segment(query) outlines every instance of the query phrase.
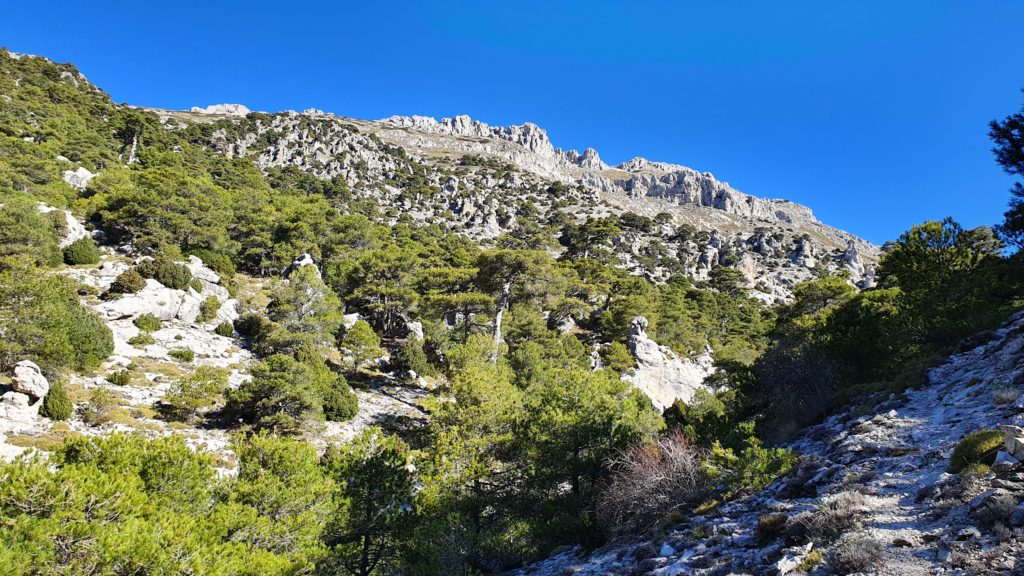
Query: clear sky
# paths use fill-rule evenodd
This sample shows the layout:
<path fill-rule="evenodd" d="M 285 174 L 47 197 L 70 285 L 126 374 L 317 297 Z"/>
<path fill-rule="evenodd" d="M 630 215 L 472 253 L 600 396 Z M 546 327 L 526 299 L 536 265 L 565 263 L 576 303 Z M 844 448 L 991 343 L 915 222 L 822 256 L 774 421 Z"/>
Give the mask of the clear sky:
<path fill-rule="evenodd" d="M 880 243 L 921 221 L 952 215 L 967 227 L 1000 222 L 1011 180 L 993 163 L 986 123 L 1019 110 L 1024 99 L 1024 3 L 1020 0 L 871 0 L 543 1 L 383 2 L 229 2 L 205 1 L 63 2 L 6 2 L 0 18 L 0 46 L 74 63 L 117 101 L 171 109 L 235 101 L 265 111 L 314 107 L 346 116 L 373 119 L 400 113 L 441 117 L 465 113 L 492 124 L 534 122 L 546 128 L 556 147 L 595 147 L 610 164 L 639 155 L 708 171 L 749 194 L 790 199 L 811 206 L 821 220 Z"/>

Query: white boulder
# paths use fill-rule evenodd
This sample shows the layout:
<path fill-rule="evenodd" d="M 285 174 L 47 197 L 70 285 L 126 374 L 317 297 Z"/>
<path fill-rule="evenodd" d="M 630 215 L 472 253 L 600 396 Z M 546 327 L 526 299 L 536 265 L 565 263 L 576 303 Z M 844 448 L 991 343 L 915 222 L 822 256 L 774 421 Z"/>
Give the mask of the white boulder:
<path fill-rule="evenodd" d="M 48 392 L 50 387 L 48 381 L 37 364 L 26 359 L 15 364 L 11 384 L 14 392 L 26 395 L 32 398 L 36 401 L 41 400 Z"/>
<path fill-rule="evenodd" d="M 97 175 L 83 167 L 80 167 L 75 170 L 67 170 L 63 172 L 63 179 L 68 185 L 77 190 L 81 191 L 86 189 L 90 180 Z"/>

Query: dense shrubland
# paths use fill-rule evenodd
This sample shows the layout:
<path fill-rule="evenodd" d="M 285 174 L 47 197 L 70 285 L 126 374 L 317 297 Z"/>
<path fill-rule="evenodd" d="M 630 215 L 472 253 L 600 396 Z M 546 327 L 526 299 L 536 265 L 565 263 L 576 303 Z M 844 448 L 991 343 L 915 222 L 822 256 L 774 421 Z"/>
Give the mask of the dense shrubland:
<path fill-rule="evenodd" d="M 127 436 L 70 441 L 51 458 L 0 465 L 0 564 L 48 571 L 203 573 L 456 573 L 512 567 L 574 542 L 590 546 L 655 527 L 663 516 L 764 486 L 793 465 L 793 453 L 765 445 L 866 392 L 914 385 L 931 359 L 1021 306 L 1021 265 L 988 229 L 963 230 L 952 221 L 922 223 L 886 248 L 876 289 L 857 292 L 839 275 L 798 286 L 793 302 L 776 310 L 748 297 L 741 272 L 720 266 L 707 282 L 695 283 L 680 273 L 660 284 L 622 271 L 608 248 L 623 229 L 642 230 L 663 222 L 631 214 L 578 222 L 566 211 L 539 222 L 521 217 L 524 226 L 483 248 L 441 226 L 382 216 L 375 206 L 354 205 L 344 178 L 323 181 L 293 168 L 260 171 L 248 158 L 225 158 L 207 147 L 214 130 L 238 130 L 232 121 L 168 128 L 149 112 L 115 106 L 71 67 L 0 54 L 0 91 L 11 96 L 0 108 L 0 369 L 32 357 L 51 375 L 95 369 L 113 350 L 109 329 L 80 303 L 75 285 L 50 272 L 63 261 L 84 266 L 95 261 L 87 243 L 62 253 L 56 221 L 35 209 L 39 200 L 84 214 L 105 240 L 148 258 L 116 279 L 111 294 L 138 292 L 149 278 L 183 290 L 194 280 L 180 260 L 194 253 L 229 281 L 237 271 L 266 281 L 269 305 L 250 305 L 233 325 L 221 324 L 216 333 L 237 338 L 257 356 L 249 381 L 231 389 L 223 372 L 198 368 L 174 382 L 161 407 L 171 418 L 234 428 L 239 475 L 220 479 L 212 456 L 192 451 L 176 440 L 146 441 Z M 371 428 L 347 445 L 329 447 L 321 458 L 306 440 L 325 420 L 349 420 L 359 408 L 349 383 L 407 370 L 435 379 L 440 389 L 424 404 L 431 422 L 399 438 Z M 632 318 L 643 315 L 653 338 L 685 357 L 713 349 L 718 367 L 712 390 L 659 415 L 646 397 L 619 377 L 634 367 L 624 344 Z M 102 172 L 80 192 L 62 183 L 60 173 L 73 163 Z M 434 193 L 416 170 L 391 182 L 409 194 Z M 161 326 L 154 318 L 139 318 L 140 338 Z M 66 418 L 68 399 L 54 398 L 47 409 Z M 88 418 L 104 419 L 102 397 L 90 403 Z M 590 353 L 601 343 L 604 369 L 593 370 Z M 288 268 L 304 252 L 320 265 Z M 1013 242 L 1013 220 L 1009 214 L 999 236 Z M 343 313 L 358 313 L 363 318 L 345 329 Z M 423 340 L 411 336 L 411 322 L 422 323 Z"/>

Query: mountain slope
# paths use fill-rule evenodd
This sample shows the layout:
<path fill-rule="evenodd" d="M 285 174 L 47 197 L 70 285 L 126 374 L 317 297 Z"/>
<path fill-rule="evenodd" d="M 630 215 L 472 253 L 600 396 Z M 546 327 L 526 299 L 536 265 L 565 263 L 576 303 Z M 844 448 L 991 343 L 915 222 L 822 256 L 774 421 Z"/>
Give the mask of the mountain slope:
<path fill-rule="evenodd" d="M 759 493 L 726 504 L 706 515 L 694 515 L 652 540 L 612 546 L 578 558 L 573 550 L 517 573 L 538 575 L 559 574 L 783 574 L 794 572 L 805 559 L 812 574 L 859 572 L 892 575 L 1021 573 L 1024 548 L 1024 466 L 1004 451 L 1012 446 L 1023 456 L 1024 397 L 1014 385 L 1024 380 L 1024 314 L 1017 314 L 979 346 L 954 356 L 930 371 L 927 387 L 852 408 L 804 431 L 789 447 L 802 456 L 793 473 Z M 967 435 L 980 430 L 1006 429 L 1007 444 L 997 457 L 993 472 L 978 477 L 945 473 L 955 446 Z M 759 531 L 759 523 L 774 515 L 776 529 Z M 851 556 L 863 563 L 854 571 L 844 564 Z"/>

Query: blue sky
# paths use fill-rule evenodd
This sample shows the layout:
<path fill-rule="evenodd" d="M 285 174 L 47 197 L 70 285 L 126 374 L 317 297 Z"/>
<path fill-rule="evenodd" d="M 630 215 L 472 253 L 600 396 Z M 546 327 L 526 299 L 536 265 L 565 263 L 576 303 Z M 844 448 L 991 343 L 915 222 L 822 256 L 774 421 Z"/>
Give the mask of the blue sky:
<path fill-rule="evenodd" d="M 315 107 L 346 116 L 374 119 L 394 114 L 469 115 L 493 124 L 534 122 L 546 128 L 556 146 L 581 149 L 593 145 L 610 164 L 639 155 L 711 172 L 741 190 L 760 196 L 785 198 L 810 205 L 821 220 L 880 243 L 919 222 L 951 215 L 967 227 L 1000 222 L 1011 181 L 992 160 L 986 123 L 1019 110 L 1024 100 L 1024 3 L 1019 0 L 925 1 L 720 0 L 701 2 L 607 1 L 321 2 L 183 2 L 9 2 L 0 21 L 0 46 L 74 63 L 117 101 L 172 109 L 232 101 L 266 111 Z"/>

